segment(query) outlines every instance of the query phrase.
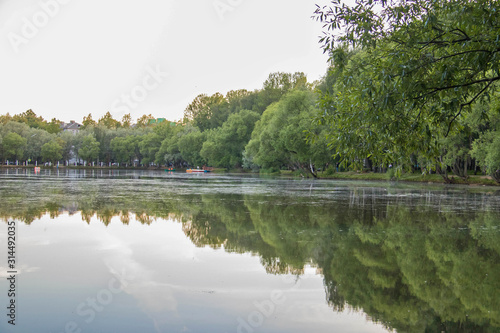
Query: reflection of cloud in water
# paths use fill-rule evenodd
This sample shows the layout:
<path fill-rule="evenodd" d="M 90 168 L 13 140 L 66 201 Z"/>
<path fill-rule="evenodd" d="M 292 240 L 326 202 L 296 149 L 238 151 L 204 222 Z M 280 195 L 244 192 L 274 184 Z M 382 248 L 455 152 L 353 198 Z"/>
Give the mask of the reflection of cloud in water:
<path fill-rule="evenodd" d="M 121 282 L 123 291 L 135 298 L 143 312 L 152 320 L 157 330 L 164 325 L 168 324 L 166 313 L 173 312 L 175 317 L 179 317 L 177 313 L 177 302 L 173 294 L 173 289 L 171 285 L 154 281 L 152 275 L 153 272 L 132 258 L 133 252 L 131 247 L 110 234 L 105 242 L 101 250 L 106 250 L 111 252 L 103 260 L 110 272 Z"/>

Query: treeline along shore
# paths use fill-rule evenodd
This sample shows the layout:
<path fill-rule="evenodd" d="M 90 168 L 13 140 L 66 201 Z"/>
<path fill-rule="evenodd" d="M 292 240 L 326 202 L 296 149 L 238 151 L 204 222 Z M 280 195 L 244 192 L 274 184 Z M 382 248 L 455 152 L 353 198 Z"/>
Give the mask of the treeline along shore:
<path fill-rule="evenodd" d="M 329 141 L 331 127 L 318 120 L 321 110 L 318 102 L 327 86 L 328 76 L 322 81 L 309 83 L 303 73 L 271 73 L 262 88 L 256 91 L 238 90 L 228 92 L 225 96 L 219 93 L 209 96 L 201 94 L 185 109 L 183 120 L 173 121 L 146 115 L 133 122 L 129 113 L 117 120 L 108 112 L 98 120 L 94 120 L 91 114 L 84 117 L 81 124 L 77 122 L 64 123 L 56 118 L 46 121 L 31 110 L 14 116 L 6 115 L 0 116 L 0 155 L 4 166 L 32 166 L 142 168 L 157 168 L 172 167 L 178 169 L 207 166 L 223 169 L 253 172 L 292 174 L 325 178 L 385 179 L 397 178 L 415 181 L 446 181 L 495 184 L 488 175 L 488 169 L 483 167 L 469 154 L 465 169 L 455 173 L 456 178 L 442 171 L 455 172 L 457 160 L 444 166 L 424 163 L 417 154 L 410 158 L 411 164 L 399 165 L 395 162 L 375 164 L 372 158 L 348 161 L 338 156 Z"/>
<path fill-rule="evenodd" d="M 439 175 L 444 182 L 468 182 L 472 176 L 479 176 L 500 184 L 500 99 L 498 85 L 500 78 L 500 4 L 496 1 L 483 0 L 471 2 L 460 0 L 381 2 L 359 0 L 359 6 L 351 7 L 334 0 L 329 6 L 318 6 L 312 17 L 323 24 L 325 35 L 319 39 L 321 49 L 330 56 L 328 69 L 321 80 L 309 83 L 304 73 L 271 73 L 259 91 L 233 90 L 225 94 L 199 95 L 185 109 L 183 119 L 174 122 L 145 115 L 133 122 L 129 113 L 117 120 L 108 112 L 96 121 L 90 113 L 81 123 L 63 124 L 55 118 L 48 122 L 31 110 L 12 116 L 7 114 L 0 117 L 0 158 L 4 164 L 9 162 L 35 164 L 39 163 L 132 166 L 210 167 L 268 172 L 289 171 L 315 176 L 331 176 L 339 171 L 386 173 L 388 178 L 403 178 L 415 175 Z"/>

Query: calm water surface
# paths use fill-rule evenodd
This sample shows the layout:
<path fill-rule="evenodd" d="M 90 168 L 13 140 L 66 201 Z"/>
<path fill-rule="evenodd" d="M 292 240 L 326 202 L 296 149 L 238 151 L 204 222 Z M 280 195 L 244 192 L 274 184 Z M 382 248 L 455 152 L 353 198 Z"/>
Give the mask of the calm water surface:
<path fill-rule="evenodd" d="M 39 175 L 24 169 L 0 169 L 0 295 L 1 313 L 0 332 L 380 332 L 500 332 L 500 191 L 493 187 L 446 186 L 265 178 L 255 176 L 171 173 L 157 171 L 43 170 Z M 7 226 L 8 221 L 16 221 L 16 327 L 8 324 Z"/>

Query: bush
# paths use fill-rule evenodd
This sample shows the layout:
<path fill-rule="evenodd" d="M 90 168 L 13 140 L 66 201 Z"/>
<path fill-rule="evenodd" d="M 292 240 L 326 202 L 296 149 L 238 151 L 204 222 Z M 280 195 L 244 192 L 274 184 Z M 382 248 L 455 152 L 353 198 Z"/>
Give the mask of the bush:
<path fill-rule="evenodd" d="M 271 168 L 264 168 L 260 170 L 260 173 L 267 174 L 275 173 L 279 173 L 280 172 L 279 168 L 273 167 L 269 167 Z"/>
<path fill-rule="evenodd" d="M 324 174 L 327 176 L 330 176 L 334 174 L 336 171 L 335 166 L 331 165 L 325 170 Z"/>

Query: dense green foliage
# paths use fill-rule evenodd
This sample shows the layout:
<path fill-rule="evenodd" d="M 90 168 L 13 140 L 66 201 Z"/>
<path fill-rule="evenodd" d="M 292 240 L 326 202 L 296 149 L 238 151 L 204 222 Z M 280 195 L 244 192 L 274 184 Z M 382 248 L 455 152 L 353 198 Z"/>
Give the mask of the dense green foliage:
<path fill-rule="evenodd" d="M 246 144 L 248 143 L 256 122 L 260 117 L 258 113 L 247 110 L 241 110 L 240 112 L 231 114 L 223 125 L 208 132 L 207 139 L 204 143 L 200 152 L 200 156 L 206 160 L 208 164 L 217 167 L 225 167 L 229 168 L 242 166 L 242 155 Z"/>
<path fill-rule="evenodd" d="M 27 139 L 22 137 L 16 133 L 12 132 L 7 134 L 3 137 L 2 144 L 3 155 L 8 159 L 19 159 L 24 153 L 27 143 Z"/>
<path fill-rule="evenodd" d="M 248 165 L 255 164 L 264 168 L 278 170 L 282 168 L 309 170 L 314 165 L 325 166 L 331 159 L 327 146 L 324 141 L 314 142 L 307 142 L 307 132 L 312 126 L 311 120 L 316 112 L 315 105 L 315 96 L 310 90 L 295 90 L 284 96 L 279 102 L 268 107 L 256 125 L 245 151 L 245 158 Z"/>
<path fill-rule="evenodd" d="M 62 151 L 63 149 L 59 143 L 55 140 L 54 140 L 44 144 L 41 148 L 41 156 L 43 161 L 48 161 L 52 163 L 52 164 L 56 164 L 57 162 L 58 161 L 62 159 Z"/>
<path fill-rule="evenodd" d="M 61 131 L 60 126 L 61 122 L 55 118 L 54 118 L 49 122 L 45 120 L 41 117 L 37 115 L 30 109 L 25 112 L 17 115 L 11 116 L 8 114 L 0 116 L 0 123 L 4 124 L 10 121 L 18 122 L 19 123 L 23 123 L 27 125 L 31 128 L 40 129 L 47 131 L 49 133 L 58 133 Z"/>
<path fill-rule="evenodd" d="M 75 134 L 43 130 L 45 123 L 30 110 L 19 116 L 3 116 L 0 126 L 0 159 L 29 160 L 36 162 L 78 161 L 96 165 L 145 166 L 201 167 L 205 165 L 230 169 L 248 166 L 254 169 L 306 169 L 315 174 L 317 168 L 322 168 L 333 161 L 327 147 L 324 131 L 327 127 L 314 125 L 312 119 L 316 112 L 316 99 L 313 89 L 303 73 L 271 73 L 261 89 L 252 92 L 245 90 L 233 90 L 224 95 L 217 93 L 211 96 L 199 95 L 186 108 L 182 122 L 157 121 L 150 115 L 144 115 L 133 124 L 129 113 L 120 122 L 108 112 L 96 122 L 90 114 L 84 117 L 80 130 Z M 256 140 L 263 147 L 271 147 L 259 151 L 254 149 Z M 260 121 L 262 114 L 265 120 Z"/>
<path fill-rule="evenodd" d="M 87 161 L 93 161 L 97 159 L 99 155 L 100 142 L 97 141 L 93 136 L 89 134 L 83 138 L 81 146 L 78 151 L 78 155 L 83 159 Z"/>
<path fill-rule="evenodd" d="M 346 164 L 359 168 L 365 158 L 379 166 L 396 165 L 399 172 L 419 166 L 425 173 L 435 169 L 447 179 L 447 170 L 451 171 L 465 179 L 475 157 L 484 171 L 495 177 L 500 161 L 495 153 L 496 139 L 499 135 L 497 124 L 500 117 L 498 83 L 500 76 L 500 15 L 500 3 L 491 0 L 469 1 L 463 0 L 443 1 L 404 0 L 394 1 L 359 0 L 352 7 L 335 0 L 330 7 L 317 7 L 315 18 L 324 23 L 325 34 L 320 41 L 325 52 L 329 52 L 332 65 L 322 86 L 319 121 L 330 126 L 329 141 Z"/>

